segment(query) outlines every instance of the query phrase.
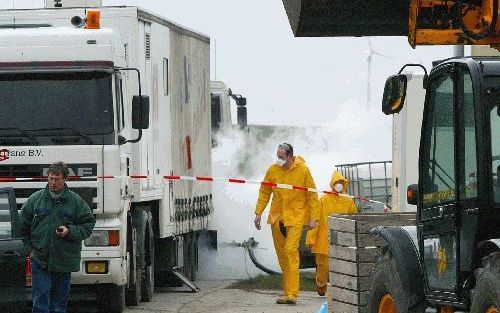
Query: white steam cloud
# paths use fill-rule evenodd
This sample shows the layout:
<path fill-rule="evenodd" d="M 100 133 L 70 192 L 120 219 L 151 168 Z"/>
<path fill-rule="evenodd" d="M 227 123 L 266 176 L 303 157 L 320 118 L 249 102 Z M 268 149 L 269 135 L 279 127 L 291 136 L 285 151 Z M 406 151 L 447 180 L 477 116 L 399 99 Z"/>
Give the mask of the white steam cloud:
<path fill-rule="evenodd" d="M 335 165 L 356 162 L 391 160 L 391 130 L 390 119 L 368 109 L 362 112 L 352 113 L 349 103 L 333 118 L 331 124 L 323 127 L 250 126 L 249 132 L 235 131 L 220 133 L 217 138 L 217 144 L 213 152 L 213 177 L 240 178 L 258 180 L 262 180 L 268 167 L 275 159 L 277 145 L 283 142 L 293 144 L 294 154 L 302 156 L 310 168 L 318 189 L 330 190 L 329 182 Z M 214 183 L 213 187 L 215 212 L 210 224 L 210 229 L 216 229 L 218 233 L 218 251 L 202 249 L 200 256 L 200 265 L 198 277 L 202 279 L 240 279 L 262 274 L 252 263 L 242 247 L 232 247 L 230 243 L 244 241 L 253 236 L 259 244 L 255 254 L 260 263 L 271 269 L 279 271 L 269 225 L 264 224 L 261 230 L 257 231 L 253 224 L 255 204 L 258 196 L 259 185 L 241 184 Z M 269 205 L 262 217 L 266 222 Z"/>

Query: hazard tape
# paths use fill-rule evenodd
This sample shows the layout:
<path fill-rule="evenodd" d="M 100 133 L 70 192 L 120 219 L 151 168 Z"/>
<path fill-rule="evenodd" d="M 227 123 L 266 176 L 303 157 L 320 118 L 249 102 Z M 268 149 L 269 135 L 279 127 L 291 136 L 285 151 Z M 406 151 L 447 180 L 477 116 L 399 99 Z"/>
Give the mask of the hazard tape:
<path fill-rule="evenodd" d="M 287 184 L 267 182 L 254 180 L 231 178 L 221 178 L 201 176 L 178 176 L 174 175 L 154 176 L 141 175 L 119 176 L 108 176 L 68 176 L 66 180 L 69 181 L 81 181 L 103 179 L 148 179 L 161 178 L 170 181 L 188 181 L 211 182 L 222 182 L 238 184 L 250 184 L 273 188 L 303 191 L 341 196 L 366 202 L 376 203 L 386 205 L 385 203 L 378 201 L 367 199 L 360 196 L 354 196 L 343 193 L 338 193 L 334 191 L 326 191 L 308 187 L 291 185 Z M 48 177 L 46 176 L 22 177 L 0 176 L 0 183 L 11 182 L 42 181 L 47 181 Z"/>

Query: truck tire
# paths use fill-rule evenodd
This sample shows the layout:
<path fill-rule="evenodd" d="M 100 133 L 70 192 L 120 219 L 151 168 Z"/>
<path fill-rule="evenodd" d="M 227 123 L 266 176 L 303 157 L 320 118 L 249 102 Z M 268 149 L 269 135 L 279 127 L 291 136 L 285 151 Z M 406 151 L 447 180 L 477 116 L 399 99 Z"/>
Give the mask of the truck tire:
<path fill-rule="evenodd" d="M 368 312 L 373 313 L 424 313 L 426 307 L 425 302 L 420 302 L 416 305 L 411 305 L 407 299 L 411 298 L 407 296 L 402 285 L 396 262 L 392 255 L 391 251 L 387 250 L 379 259 L 372 275 L 373 279 L 370 288 L 368 299 Z"/>
<path fill-rule="evenodd" d="M 137 238 L 140 235 L 134 231 L 134 241 L 138 243 L 136 245 L 130 244 L 129 248 L 130 266 L 129 270 L 130 272 L 129 277 L 131 278 L 135 277 L 135 283 L 129 282 L 128 286 L 126 289 L 126 306 L 137 306 L 140 304 L 141 296 L 141 280 L 142 276 L 141 274 L 139 258 L 139 254 L 136 250 L 140 249 Z"/>
<path fill-rule="evenodd" d="M 142 283 L 142 288 L 141 292 L 142 298 L 141 300 L 145 302 L 151 302 L 153 297 L 154 289 L 154 283 L 155 279 L 154 274 L 154 265 L 155 261 L 154 250 L 154 244 L 155 244 L 152 226 L 152 216 L 150 212 L 147 212 L 148 220 L 146 227 L 145 241 L 146 245 L 146 251 L 145 268 L 143 272 Z"/>
<path fill-rule="evenodd" d="M 190 259 L 191 257 L 191 262 L 190 273 L 191 281 L 196 281 L 196 277 L 198 265 L 198 237 L 197 233 L 193 233 L 192 235 L 191 242 L 191 248 L 190 250 L 191 254 Z"/>
<path fill-rule="evenodd" d="M 475 271 L 476 277 L 476 284 L 472 294 L 471 313 L 500 313 L 500 252 L 496 252 L 486 257 L 483 262 L 483 267 Z"/>
<path fill-rule="evenodd" d="M 97 299 L 98 311 L 101 313 L 122 313 L 125 308 L 125 285 L 119 286 L 112 284 L 104 284 L 98 286 L 97 291 Z"/>
<path fill-rule="evenodd" d="M 184 267 L 184 273 L 187 278 L 191 281 L 195 281 L 196 277 L 198 262 L 198 238 L 196 232 L 192 232 L 187 234 L 186 233 L 184 241 L 185 243 L 184 250 L 185 248 Z"/>

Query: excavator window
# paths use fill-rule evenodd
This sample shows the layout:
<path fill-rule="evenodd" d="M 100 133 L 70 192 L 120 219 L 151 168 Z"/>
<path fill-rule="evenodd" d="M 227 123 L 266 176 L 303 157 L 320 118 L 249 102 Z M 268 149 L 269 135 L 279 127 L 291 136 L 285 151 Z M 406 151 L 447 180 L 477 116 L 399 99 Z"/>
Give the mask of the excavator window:
<path fill-rule="evenodd" d="M 431 83 L 428 94 L 428 99 L 429 103 L 424 126 L 424 148 L 422 155 L 424 161 L 428 167 L 424 173 L 422 178 L 424 183 L 422 184 L 423 202 L 425 206 L 433 205 L 451 201 L 455 199 L 455 159 L 454 154 L 449 151 L 455 151 L 454 138 L 454 86 L 453 81 L 450 75 L 446 74 L 434 79 Z"/>
<path fill-rule="evenodd" d="M 476 133 L 474 107 L 473 87 L 471 75 L 466 69 L 463 68 L 458 71 L 459 78 L 457 81 L 457 90 L 460 94 L 459 101 L 462 103 L 458 106 L 461 108 L 458 112 L 458 122 L 461 124 L 458 128 L 458 135 L 464 139 L 458 141 L 461 147 L 459 147 L 460 155 L 463 153 L 464 159 L 461 165 L 460 194 L 460 199 L 469 199 L 478 197 L 477 174 Z"/>
<path fill-rule="evenodd" d="M 494 138 L 500 138 L 500 118 L 499 114 L 500 102 L 500 98 L 497 97 L 496 101 L 496 105 L 492 106 L 490 113 L 491 140 L 492 148 L 491 146 L 492 154 L 492 178 L 494 190 L 494 201 L 496 204 L 500 204 L 500 141 Z"/>

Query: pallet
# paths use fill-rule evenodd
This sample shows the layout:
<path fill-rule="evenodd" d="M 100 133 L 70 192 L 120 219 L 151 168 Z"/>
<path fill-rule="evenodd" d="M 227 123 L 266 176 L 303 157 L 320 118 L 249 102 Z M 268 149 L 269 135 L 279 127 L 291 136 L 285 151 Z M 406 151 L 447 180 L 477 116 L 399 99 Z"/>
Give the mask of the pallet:
<path fill-rule="evenodd" d="M 329 281 L 327 297 L 328 297 L 328 312 L 333 313 L 343 313 L 347 312 L 360 313 L 367 313 L 367 301 L 373 272 L 378 258 L 381 254 L 384 241 L 378 238 L 371 238 L 369 234 L 370 230 L 378 226 L 406 226 L 415 225 L 415 213 L 374 213 L 370 214 L 348 215 L 342 214 L 332 215 L 329 219 L 330 238 L 329 257 Z"/>

